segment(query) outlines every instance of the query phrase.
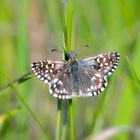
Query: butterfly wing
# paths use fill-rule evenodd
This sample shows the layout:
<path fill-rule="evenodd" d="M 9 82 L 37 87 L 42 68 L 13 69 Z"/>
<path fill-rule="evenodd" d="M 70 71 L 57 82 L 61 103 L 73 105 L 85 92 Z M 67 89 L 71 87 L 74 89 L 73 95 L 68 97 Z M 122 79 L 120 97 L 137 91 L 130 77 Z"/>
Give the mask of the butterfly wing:
<path fill-rule="evenodd" d="M 107 85 L 107 77 L 105 76 L 100 72 L 94 69 L 92 69 L 89 67 L 91 66 L 83 63 L 82 63 L 79 70 L 79 76 L 80 80 L 79 91 L 79 96 L 93 96 L 97 95 L 102 92 L 103 92 L 105 88 Z"/>
<path fill-rule="evenodd" d="M 91 57 L 77 61 L 74 61 L 78 64 L 77 66 L 72 64 L 72 62 L 68 63 L 66 63 L 62 61 L 48 61 L 50 60 L 34 62 L 31 66 L 33 72 L 37 77 L 38 78 L 46 83 L 48 83 L 49 87 L 49 91 L 51 95 L 57 98 L 64 99 L 69 99 L 75 96 L 93 96 L 97 95 L 103 91 L 107 85 L 107 76 L 114 72 L 117 67 L 119 59 L 119 55 L 116 51 L 115 53 L 111 52 L 112 53 L 107 53 L 101 54 L 95 57 Z M 73 65 L 74 67 L 76 66 L 76 70 L 72 69 Z M 74 91 L 78 89 L 78 94 Z"/>
<path fill-rule="evenodd" d="M 65 63 L 62 61 L 56 61 L 52 62 L 54 61 L 44 60 L 46 61 L 38 61 L 31 64 L 31 68 L 33 72 L 36 76 L 36 77 L 45 83 L 50 83 L 55 77 L 59 76 L 60 72 L 62 72 L 64 68 Z"/>
<path fill-rule="evenodd" d="M 81 60 L 83 64 L 84 63 L 88 64 L 91 68 L 92 69 L 94 69 L 100 72 L 105 75 L 111 75 L 116 69 L 117 68 L 120 57 L 118 52 L 111 52 L 109 53 L 104 53 L 94 57 L 91 57 Z"/>
<path fill-rule="evenodd" d="M 98 56 L 86 58 L 79 61 L 80 69 L 81 67 L 79 74 L 80 72 L 80 82 L 81 80 L 80 89 L 80 93 L 78 93 L 82 96 L 93 96 L 97 95 L 102 92 L 103 92 L 105 88 L 107 85 L 107 76 L 113 73 L 117 67 L 119 59 L 119 55 L 116 51 L 115 53 L 111 52 L 112 53 L 106 53 L 98 55 Z"/>
<path fill-rule="evenodd" d="M 70 75 L 71 75 L 69 71 L 69 68 L 67 67 L 66 66 L 63 70 L 63 71 L 59 76 L 55 77 L 55 79 L 51 82 L 49 86 L 49 90 L 52 95 L 53 96 L 60 99 L 68 99 L 72 98 L 72 80 Z"/>
<path fill-rule="evenodd" d="M 47 83 L 49 86 L 49 92 L 50 92 L 52 96 L 59 98 L 67 99 L 71 98 L 71 91 L 72 93 L 70 86 L 71 88 L 71 85 L 69 77 L 68 67 L 66 63 L 62 61 L 51 61 L 48 60 L 44 61 L 38 61 L 31 64 L 31 67 L 33 72 L 36 76 L 39 79 L 45 83 Z"/>

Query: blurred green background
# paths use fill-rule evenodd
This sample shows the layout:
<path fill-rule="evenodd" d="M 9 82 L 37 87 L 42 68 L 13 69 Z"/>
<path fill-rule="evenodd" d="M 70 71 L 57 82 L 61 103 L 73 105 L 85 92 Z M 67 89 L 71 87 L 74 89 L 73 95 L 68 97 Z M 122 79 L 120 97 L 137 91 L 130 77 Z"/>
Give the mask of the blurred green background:
<path fill-rule="evenodd" d="M 116 140 L 136 140 L 140 139 L 140 108 L 139 110 L 140 102 L 140 47 L 140 0 L 86 0 L 71 0 L 70 10 L 74 12 L 73 25 L 73 42 L 74 50 L 76 50 L 79 58 L 89 56 L 93 56 L 104 52 L 119 51 L 121 57 L 119 65 L 116 71 L 109 79 L 109 83 L 106 91 L 97 97 L 83 98 L 74 98 L 73 101 L 75 133 L 75 140 L 103 140 L 107 139 Z M 33 61 L 46 59 L 57 60 L 62 60 L 62 54 L 58 52 L 51 52 L 51 49 L 57 49 L 61 50 L 63 46 L 63 22 L 65 5 L 65 1 L 57 0 L 17 0 L 1 0 L 0 3 L 0 87 L 6 84 L 10 81 L 25 74 L 31 70 L 30 65 Z M 47 140 L 55 139 L 57 111 L 57 100 L 50 95 L 48 91 L 48 86 L 36 78 L 32 78 L 24 83 L 18 85 L 13 89 L 9 88 L 1 92 L 0 93 L 0 139 L 5 140 Z M 19 98 L 18 94 L 23 97 L 24 100 L 35 114 L 40 121 L 46 128 L 46 132 L 44 132 Z M 66 139 L 69 139 L 69 130 L 67 133 Z M 85 45 L 89 45 L 89 48 L 84 48 Z"/>

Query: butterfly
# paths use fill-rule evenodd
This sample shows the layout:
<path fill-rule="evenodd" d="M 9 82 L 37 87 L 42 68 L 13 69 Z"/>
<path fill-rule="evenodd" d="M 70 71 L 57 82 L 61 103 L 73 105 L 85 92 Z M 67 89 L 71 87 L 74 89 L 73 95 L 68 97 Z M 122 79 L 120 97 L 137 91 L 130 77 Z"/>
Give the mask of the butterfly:
<path fill-rule="evenodd" d="M 50 94 L 55 97 L 61 99 L 70 99 L 74 97 L 82 97 L 95 96 L 103 92 L 107 85 L 107 80 L 108 76 L 112 74 L 116 69 L 118 65 L 120 57 L 119 53 L 117 52 L 113 52 L 103 53 L 93 57 L 89 57 L 81 59 L 78 59 L 75 51 L 71 51 L 66 54 L 67 61 L 53 61 L 49 60 L 39 61 L 32 63 L 31 66 L 32 71 L 36 76 L 39 79 L 45 83 L 48 84 Z"/>

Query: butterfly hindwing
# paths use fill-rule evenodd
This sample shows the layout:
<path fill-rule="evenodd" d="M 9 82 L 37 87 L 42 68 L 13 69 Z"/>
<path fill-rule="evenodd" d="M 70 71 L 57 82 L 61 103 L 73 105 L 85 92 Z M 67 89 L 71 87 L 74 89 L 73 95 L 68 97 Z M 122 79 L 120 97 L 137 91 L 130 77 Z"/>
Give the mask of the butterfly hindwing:
<path fill-rule="evenodd" d="M 102 92 L 103 92 L 105 88 L 107 85 L 107 79 L 106 79 L 107 77 L 105 76 L 100 72 L 94 69 L 92 69 L 89 67 L 91 66 L 85 63 L 81 63 L 83 64 L 80 64 L 81 68 L 79 71 L 80 76 L 79 74 L 80 79 L 79 96 L 93 96 L 97 95 Z"/>
<path fill-rule="evenodd" d="M 61 74 L 62 75 L 60 75 L 56 77 L 55 78 L 50 84 L 49 86 L 49 90 L 52 95 L 52 96 L 56 97 L 60 99 L 62 98 L 63 99 L 68 99 L 72 98 L 72 82 L 71 84 L 72 79 L 70 78 L 70 74 L 68 70 L 68 68 L 65 68 Z"/>
<path fill-rule="evenodd" d="M 44 61 L 38 61 L 31 64 L 32 70 L 36 77 L 45 83 L 49 84 L 49 91 L 51 95 L 57 98 L 67 99 L 71 98 L 71 91 L 70 87 L 71 87 L 69 80 L 70 81 L 68 72 L 67 71 L 68 69 L 66 65 L 63 61 L 54 61 L 46 60 Z"/>

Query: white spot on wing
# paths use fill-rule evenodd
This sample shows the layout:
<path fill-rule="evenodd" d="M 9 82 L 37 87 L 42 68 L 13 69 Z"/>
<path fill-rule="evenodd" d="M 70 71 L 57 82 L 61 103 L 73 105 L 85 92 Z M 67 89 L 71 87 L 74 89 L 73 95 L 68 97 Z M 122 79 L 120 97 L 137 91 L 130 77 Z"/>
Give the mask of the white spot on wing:
<path fill-rule="evenodd" d="M 105 87 L 107 86 L 107 82 L 104 83 Z"/>
<path fill-rule="evenodd" d="M 56 78 L 52 81 L 55 83 L 59 80 Z"/>
<path fill-rule="evenodd" d="M 41 75 L 37 75 L 37 78 L 41 78 Z"/>
<path fill-rule="evenodd" d="M 54 64 L 52 63 L 51 67 L 54 68 Z"/>
<path fill-rule="evenodd" d="M 54 93 L 53 96 L 57 98 L 58 97 L 56 93 Z"/>
<path fill-rule="evenodd" d="M 101 76 L 101 74 L 97 73 L 94 75 L 100 78 Z"/>
<path fill-rule="evenodd" d="M 91 80 L 93 81 L 97 79 L 96 78 L 94 75 Z"/>
<path fill-rule="evenodd" d="M 49 91 L 52 95 L 53 92 L 52 89 L 49 89 Z"/>
<path fill-rule="evenodd" d="M 106 74 L 110 75 L 113 73 L 109 72 Z"/>
<path fill-rule="evenodd" d="M 104 63 L 105 66 L 108 66 L 108 63 Z"/>
<path fill-rule="evenodd" d="M 51 77 L 49 76 L 46 78 L 49 80 L 51 80 Z"/>
<path fill-rule="evenodd" d="M 44 83 L 48 83 L 48 80 L 44 80 Z"/>
<path fill-rule="evenodd" d="M 100 58 L 97 58 L 97 62 L 100 63 Z"/>
<path fill-rule="evenodd" d="M 36 70 L 34 69 L 36 68 L 32 67 L 32 71 Z"/>
<path fill-rule="evenodd" d="M 63 85 L 62 81 L 59 80 L 58 83 L 59 85 Z"/>
<path fill-rule="evenodd" d="M 103 58 L 103 62 L 107 61 L 106 60 L 106 58 Z"/>
<path fill-rule="evenodd" d="M 31 64 L 31 67 L 34 67 L 34 64 Z"/>
<path fill-rule="evenodd" d="M 115 70 L 117 67 L 115 64 L 114 66 Z"/>
<path fill-rule="evenodd" d="M 65 95 L 64 96 L 63 94 L 62 99 L 65 99 Z"/>
<path fill-rule="evenodd" d="M 93 95 L 96 96 L 98 94 L 95 92 L 93 92 Z"/>
<path fill-rule="evenodd" d="M 93 86 L 90 87 L 93 91 L 94 87 Z"/>
<path fill-rule="evenodd" d="M 101 90 L 101 92 L 103 92 L 105 88 L 103 87 L 99 90 Z"/>
<path fill-rule="evenodd" d="M 87 96 L 93 96 L 91 92 L 87 93 L 86 97 Z"/>
<path fill-rule="evenodd" d="M 69 95 L 66 95 L 66 99 L 69 99 L 70 98 Z"/>
<path fill-rule="evenodd" d="M 64 87 L 63 92 L 64 93 L 66 93 L 66 89 Z"/>
<path fill-rule="evenodd" d="M 55 90 L 55 92 L 59 93 L 59 91 L 56 87 Z"/>
<path fill-rule="evenodd" d="M 43 76 L 42 78 L 39 79 L 43 81 L 44 79 L 44 78 Z"/>
<path fill-rule="evenodd" d="M 58 98 L 61 99 L 61 95 L 59 95 Z"/>
<path fill-rule="evenodd" d="M 51 74 L 53 71 L 51 68 L 50 70 Z"/>
<path fill-rule="evenodd" d="M 56 88 L 56 84 L 54 84 L 53 87 Z"/>

